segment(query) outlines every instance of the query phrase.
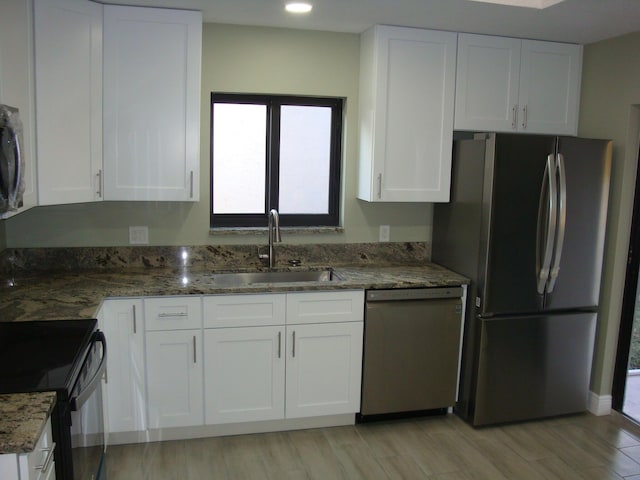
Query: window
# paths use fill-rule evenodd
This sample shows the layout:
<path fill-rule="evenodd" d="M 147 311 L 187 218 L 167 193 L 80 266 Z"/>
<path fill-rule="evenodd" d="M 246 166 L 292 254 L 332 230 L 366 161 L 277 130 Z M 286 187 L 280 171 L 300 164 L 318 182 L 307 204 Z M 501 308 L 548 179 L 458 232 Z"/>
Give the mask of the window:
<path fill-rule="evenodd" d="M 211 188 L 211 227 L 258 227 L 267 225 L 267 212 L 273 208 L 279 210 L 281 226 L 337 226 L 339 222 L 340 176 L 343 99 L 333 98 L 212 93 Z"/>

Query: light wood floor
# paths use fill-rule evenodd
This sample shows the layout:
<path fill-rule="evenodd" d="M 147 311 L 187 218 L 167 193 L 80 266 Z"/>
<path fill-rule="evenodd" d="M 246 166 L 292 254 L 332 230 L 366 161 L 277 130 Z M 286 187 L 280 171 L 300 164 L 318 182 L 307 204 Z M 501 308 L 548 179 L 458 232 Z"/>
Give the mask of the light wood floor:
<path fill-rule="evenodd" d="M 598 480 L 615 479 L 640 480 L 640 429 L 619 415 L 600 417 L 585 414 L 549 420 L 474 430 L 455 415 L 332 428 L 118 446 L 109 446 L 107 458 L 107 479 L 112 480 L 162 480 L 169 479 L 190 480 L 317 479 L 321 480 L 352 479 L 504 480 Z"/>

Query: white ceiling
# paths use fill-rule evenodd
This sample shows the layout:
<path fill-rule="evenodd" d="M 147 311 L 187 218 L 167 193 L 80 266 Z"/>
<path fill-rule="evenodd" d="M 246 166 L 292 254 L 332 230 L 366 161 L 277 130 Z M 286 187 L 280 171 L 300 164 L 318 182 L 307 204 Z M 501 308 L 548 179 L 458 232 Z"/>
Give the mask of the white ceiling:
<path fill-rule="evenodd" d="M 586 44 L 640 30 L 640 0 L 567 0 L 542 10 L 482 3 L 465 0 L 310 0 L 314 7 L 312 12 L 305 16 L 294 16 L 284 11 L 284 0 L 102 0 L 103 3 L 124 3 L 132 5 L 195 9 L 203 12 L 205 22 L 280 27 L 358 33 L 375 24 L 398 25 L 546 40 L 572 42 Z"/>

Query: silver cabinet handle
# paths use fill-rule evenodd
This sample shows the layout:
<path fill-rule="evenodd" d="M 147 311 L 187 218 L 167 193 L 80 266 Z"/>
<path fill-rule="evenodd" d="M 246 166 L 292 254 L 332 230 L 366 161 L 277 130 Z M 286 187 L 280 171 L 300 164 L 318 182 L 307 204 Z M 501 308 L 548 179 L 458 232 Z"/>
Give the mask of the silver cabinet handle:
<path fill-rule="evenodd" d="M 378 190 L 377 195 L 378 199 L 381 199 L 382 187 L 382 174 L 379 174 L 377 180 L 378 186 Z"/>
<path fill-rule="evenodd" d="M 100 169 L 96 175 L 97 177 L 97 196 L 100 198 L 102 198 L 102 170 Z"/>
<path fill-rule="evenodd" d="M 42 465 L 39 465 L 34 468 L 43 472 L 47 472 L 49 468 L 52 461 L 53 461 L 55 448 L 56 448 L 56 443 L 52 441 L 51 447 L 47 449 L 43 449 L 42 452 L 47 452 L 47 455 Z"/>
<path fill-rule="evenodd" d="M 137 327 L 136 312 L 136 308 L 135 304 L 133 305 L 132 306 L 133 324 L 133 333 L 136 334 L 137 332 Z"/>
<path fill-rule="evenodd" d="M 522 128 L 525 129 L 527 128 L 527 106 L 526 104 L 523 108 L 522 123 Z"/>
<path fill-rule="evenodd" d="M 190 171 L 190 198 L 193 198 L 194 194 L 194 172 L 192 171 Z"/>
<path fill-rule="evenodd" d="M 282 333 L 280 330 L 278 333 L 278 358 L 281 358 L 281 339 Z"/>
<path fill-rule="evenodd" d="M 518 109 L 518 105 L 514 105 L 512 109 L 512 129 L 515 130 L 517 129 L 517 123 Z"/>
<path fill-rule="evenodd" d="M 193 361 L 195 365 L 197 362 L 197 354 L 196 347 L 197 349 L 196 341 L 196 337 L 194 334 L 193 339 Z"/>
<path fill-rule="evenodd" d="M 295 358 L 295 331 L 293 331 L 292 336 L 292 357 Z"/>
<path fill-rule="evenodd" d="M 179 312 L 177 313 L 159 313 L 158 316 L 160 318 L 183 317 L 187 317 L 188 315 L 188 313 L 184 312 Z"/>

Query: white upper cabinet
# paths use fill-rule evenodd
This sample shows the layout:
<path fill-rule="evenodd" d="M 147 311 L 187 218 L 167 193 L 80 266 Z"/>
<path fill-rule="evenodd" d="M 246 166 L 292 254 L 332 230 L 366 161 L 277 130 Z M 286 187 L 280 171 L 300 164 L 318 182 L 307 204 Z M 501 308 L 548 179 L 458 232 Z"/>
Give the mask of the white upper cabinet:
<path fill-rule="evenodd" d="M 519 100 L 521 111 L 518 121 L 520 130 L 530 133 L 544 133 L 577 135 L 582 63 L 582 45 L 523 40 L 521 62 Z"/>
<path fill-rule="evenodd" d="M 451 155 L 453 124 L 457 33 L 388 26 L 375 26 L 361 36 L 360 81 L 360 153 L 358 198 L 374 202 L 445 202 L 449 200 Z"/>
<path fill-rule="evenodd" d="M 520 54 L 521 40 L 503 37 L 490 37 L 478 35 L 460 34 L 458 41 L 458 56 L 455 111 L 455 128 L 462 130 L 471 129 L 502 130 L 515 128 L 515 110 L 518 106 L 518 93 L 520 69 Z"/>
<path fill-rule="evenodd" d="M 459 34 L 458 49 L 455 113 L 455 130 L 511 131 L 519 132 L 575 135 L 577 130 L 582 58 L 582 47 L 577 45 L 468 34 Z"/>
<path fill-rule="evenodd" d="M 105 174 L 104 179 L 105 199 L 112 200 L 199 201 L 200 89 L 202 19 L 201 12 L 104 5 L 104 152 Z"/>
<path fill-rule="evenodd" d="M 102 166 L 102 5 L 84 0 L 35 0 L 35 17 L 36 113 L 39 203 L 45 205 L 96 201 L 101 199 L 100 177 Z"/>

